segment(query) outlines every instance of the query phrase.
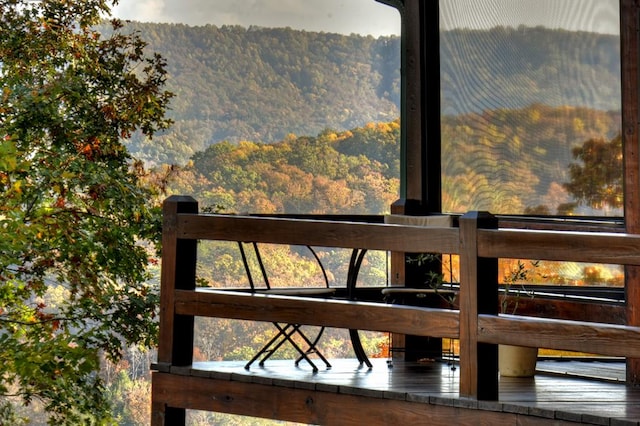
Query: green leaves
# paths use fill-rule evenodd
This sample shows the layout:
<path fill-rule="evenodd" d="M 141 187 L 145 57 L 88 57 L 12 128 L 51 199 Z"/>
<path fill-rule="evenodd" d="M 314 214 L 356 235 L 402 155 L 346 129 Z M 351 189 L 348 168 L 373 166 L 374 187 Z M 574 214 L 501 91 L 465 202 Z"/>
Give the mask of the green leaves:
<path fill-rule="evenodd" d="M 7 138 L 4 140 L 0 141 L 0 173 L 3 173 L 0 176 L 6 176 L 6 173 L 9 172 L 15 171 L 18 165 L 17 150 L 15 145 L 11 139 Z"/>
<path fill-rule="evenodd" d="M 149 136 L 171 124 L 163 116 L 172 94 L 164 90 L 165 61 L 157 55 L 146 56 L 144 41 L 136 34 L 119 34 L 120 23 L 114 21 L 112 37 L 105 38 L 93 29 L 109 6 L 106 1 L 0 0 L 0 82 L 3 88 L 0 100 L 0 229 L 4 236 L 0 241 L 0 393 L 15 392 L 28 404 L 34 397 L 43 401 L 53 424 L 108 423 L 109 411 L 97 374 L 101 352 L 118 361 L 124 344 L 152 345 L 156 334 L 157 290 L 150 285 L 147 265 L 158 239 L 159 210 L 154 204 L 154 191 L 141 180 L 145 173 L 126 151 L 122 139 L 138 129 Z"/>

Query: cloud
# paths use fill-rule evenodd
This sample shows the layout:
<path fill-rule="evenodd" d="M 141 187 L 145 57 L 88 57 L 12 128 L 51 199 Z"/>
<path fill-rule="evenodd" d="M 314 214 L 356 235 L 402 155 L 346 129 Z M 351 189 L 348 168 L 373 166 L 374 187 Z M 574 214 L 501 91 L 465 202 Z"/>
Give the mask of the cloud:
<path fill-rule="evenodd" d="M 313 31 L 378 35 L 400 34 L 400 15 L 396 9 L 373 0 L 120 0 L 120 4 L 113 10 L 116 17 L 146 22 L 169 22 L 193 25 L 240 25 L 246 27 L 253 25 L 267 27 L 288 27 Z M 528 26 L 542 25 L 551 28 L 565 28 L 570 30 L 593 31 L 615 34 L 619 32 L 619 0 L 585 0 L 575 1 L 553 0 L 440 0 L 441 9 L 441 26 L 446 29 L 458 27 L 477 28 L 490 28 L 498 25 L 515 26 L 522 24 Z"/>
<path fill-rule="evenodd" d="M 165 15 L 165 0 L 137 0 L 135 1 L 125 0 L 120 2 L 117 6 L 113 8 L 113 14 L 118 17 L 126 19 L 151 22 L 166 22 L 167 17 Z"/>
<path fill-rule="evenodd" d="M 252 25 L 268 27 L 289 27 L 314 31 L 336 32 L 346 34 L 353 33 L 379 35 L 400 34 L 400 15 L 395 9 L 372 0 L 195 0 L 121 0 L 119 5 L 113 9 L 114 15 L 121 18 L 147 22 L 164 22 L 183 23 L 191 25 L 239 25 L 247 27 Z"/>

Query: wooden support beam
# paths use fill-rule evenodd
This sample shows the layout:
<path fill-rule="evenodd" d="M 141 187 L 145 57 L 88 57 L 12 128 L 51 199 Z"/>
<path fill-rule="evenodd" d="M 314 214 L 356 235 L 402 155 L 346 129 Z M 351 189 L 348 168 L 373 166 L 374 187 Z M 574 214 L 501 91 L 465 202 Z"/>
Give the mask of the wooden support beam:
<path fill-rule="evenodd" d="M 402 12 L 402 69 L 403 109 L 401 113 L 402 156 L 401 160 L 404 174 L 401 178 L 403 197 L 407 200 L 414 200 L 422 205 L 423 189 L 423 171 L 422 164 L 424 143 L 425 139 L 423 133 L 423 98 L 424 92 L 423 85 L 425 80 L 422 65 L 422 49 L 421 16 L 420 12 L 422 0 L 405 0 L 404 10 Z"/>
<path fill-rule="evenodd" d="M 498 280 L 498 268 L 497 259 L 477 257 L 479 249 L 477 236 L 479 228 L 497 228 L 497 218 L 487 213 L 471 212 L 460 218 L 460 279 L 461 283 L 460 296 L 460 395 L 481 400 L 498 400 L 498 354 L 497 345 L 484 343 L 479 340 L 478 332 L 479 328 L 478 319 L 479 314 L 497 315 Z"/>
<path fill-rule="evenodd" d="M 512 412 L 485 410 L 469 407 L 440 404 L 430 404 L 428 395 L 425 400 L 411 401 L 401 398 L 377 398 L 364 394 L 360 395 L 343 392 L 337 387 L 332 391 L 269 385 L 203 377 L 183 376 L 154 372 L 152 377 L 153 383 L 153 400 L 163 404 L 185 407 L 189 409 L 203 410 L 257 417 L 276 419 L 308 424 L 351 426 L 369 425 L 431 425 L 446 424 L 459 426 L 523 424 L 533 426 L 549 424 L 550 419 L 525 416 Z M 568 426 L 570 422 L 555 420 L 553 425 Z"/>
<path fill-rule="evenodd" d="M 640 113 L 640 77 L 638 64 L 640 60 L 640 7 L 637 0 L 620 0 L 620 16 L 622 99 L 622 126 L 624 169 L 624 182 L 625 226 L 627 232 L 640 234 L 640 139 L 639 135 Z M 625 270 L 625 284 L 627 304 L 627 324 L 635 326 L 640 326 L 640 266 L 627 266 Z M 628 358 L 627 363 L 627 382 L 632 385 L 640 385 L 640 359 Z"/>
<path fill-rule="evenodd" d="M 178 215 L 185 213 L 198 213 L 198 202 L 191 197 L 179 196 L 172 196 L 163 203 L 163 261 L 161 267 L 160 319 L 159 321 L 160 333 L 158 345 L 158 362 L 175 365 L 190 365 L 193 357 L 193 343 L 194 317 L 176 314 L 174 308 L 174 289 L 195 290 L 195 278 L 197 247 L 197 240 L 183 240 L 178 238 L 177 230 Z M 152 405 L 152 421 L 154 425 L 184 425 L 186 414 L 184 408 L 167 407 L 154 401 Z"/>

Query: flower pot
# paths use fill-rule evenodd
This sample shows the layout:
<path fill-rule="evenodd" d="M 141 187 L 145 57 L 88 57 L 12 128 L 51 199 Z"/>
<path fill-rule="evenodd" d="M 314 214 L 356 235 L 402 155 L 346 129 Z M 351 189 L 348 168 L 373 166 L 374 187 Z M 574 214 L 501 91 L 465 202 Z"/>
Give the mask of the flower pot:
<path fill-rule="evenodd" d="M 508 377 L 532 377 L 535 373 L 538 350 L 537 348 L 505 345 L 499 345 L 499 371 L 501 376 Z"/>

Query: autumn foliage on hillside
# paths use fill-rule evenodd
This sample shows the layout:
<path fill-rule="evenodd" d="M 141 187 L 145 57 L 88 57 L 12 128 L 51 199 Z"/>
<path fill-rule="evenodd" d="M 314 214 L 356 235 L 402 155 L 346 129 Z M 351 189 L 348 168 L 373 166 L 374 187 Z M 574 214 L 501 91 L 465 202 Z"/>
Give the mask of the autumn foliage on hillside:
<path fill-rule="evenodd" d="M 173 167 L 171 193 L 197 194 L 201 205 L 225 212 L 347 214 L 384 214 L 399 196 L 400 168 L 400 124 L 398 120 L 386 123 L 372 123 L 346 131 L 325 130 L 316 136 L 288 136 L 282 141 L 270 144 L 255 141 L 221 142 L 193 155 L 185 167 Z M 603 214 L 616 214 L 619 203 L 593 203 L 580 192 L 577 171 L 584 169 L 582 149 L 587 149 L 591 140 L 615 140 L 620 128 L 620 113 L 573 107 L 556 107 L 534 104 L 521 109 L 486 111 L 480 114 L 473 113 L 442 118 L 442 147 L 443 211 L 461 213 L 471 210 L 483 210 L 504 214 Z M 621 154 L 619 143 L 605 145 L 614 159 Z M 591 176 L 593 191 L 605 184 L 604 177 Z M 609 179 L 620 179 L 621 168 L 611 167 Z M 604 191 L 620 192 L 620 186 L 611 184 Z"/>
<path fill-rule="evenodd" d="M 290 135 L 283 141 L 272 144 L 245 141 L 238 143 L 222 142 L 194 155 L 187 166 L 178 169 L 173 178 L 172 193 L 197 194 L 201 205 L 228 212 L 345 214 L 380 213 L 388 212 L 391 203 L 399 197 L 399 178 L 400 128 L 398 120 L 388 123 L 370 124 L 364 127 L 342 132 L 327 130 L 315 137 Z"/>

